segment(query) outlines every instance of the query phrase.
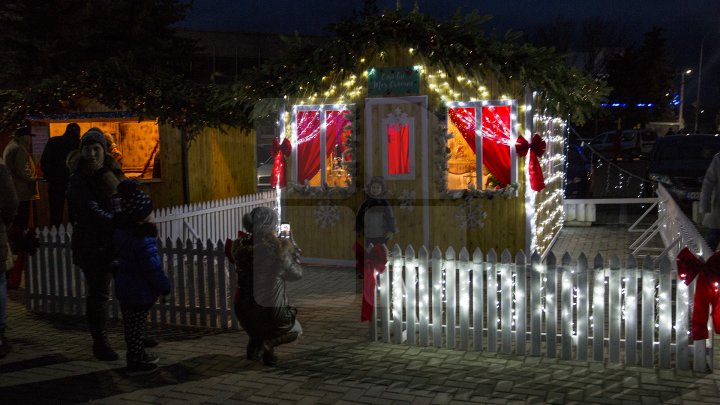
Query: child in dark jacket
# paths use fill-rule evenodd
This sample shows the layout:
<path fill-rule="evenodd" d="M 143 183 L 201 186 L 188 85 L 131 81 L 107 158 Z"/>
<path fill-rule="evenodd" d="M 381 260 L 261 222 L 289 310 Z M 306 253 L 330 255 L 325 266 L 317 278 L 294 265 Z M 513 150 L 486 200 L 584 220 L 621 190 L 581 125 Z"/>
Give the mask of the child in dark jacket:
<path fill-rule="evenodd" d="M 163 269 L 157 246 L 157 229 L 152 220 L 152 202 L 149 196 L 139 189 L 139 183 L 133 180 L 124 180 L 118 186 L 119 211 L 116 217 L 117 228 L 114 233 L 114 242 L 116 257 L 118 261 L 118 269 L 115 275 L 115 294 L 121 305 L 127 351 L 127 374 L 132 376 L 151 373 L 157 370 L 158 357 L 145 351 L 144 335 L 149 311 L 160 295 L 168 295 L 171 291 L 170 283 Z"/>

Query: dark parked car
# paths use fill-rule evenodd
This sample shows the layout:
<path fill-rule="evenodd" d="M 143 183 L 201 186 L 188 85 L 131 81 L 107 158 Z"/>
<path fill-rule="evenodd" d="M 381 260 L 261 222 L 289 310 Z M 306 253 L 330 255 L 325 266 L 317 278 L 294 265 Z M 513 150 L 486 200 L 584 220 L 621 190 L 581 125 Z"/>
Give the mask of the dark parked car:
<path fill-rule="evenodd" d="M 566 199 L 589 198 L 591 195 L 591 168 L 590 159 L 584 154 L 581 146 L 577 144 L 569 144 L 567 150 L 566 180 L 564 194 Z"/>
<path fill-rule="evenodd" d="M 678 203 L 685 208 L 694 201 L 699 201 L 702 179 L 714 155 L 720 151 L 720 135 L 714 134 L 693 134 L 689 135 L 670 135 L 658 138 L 652 152 L 647 174 L 651 180 L 662 183 Z"/>

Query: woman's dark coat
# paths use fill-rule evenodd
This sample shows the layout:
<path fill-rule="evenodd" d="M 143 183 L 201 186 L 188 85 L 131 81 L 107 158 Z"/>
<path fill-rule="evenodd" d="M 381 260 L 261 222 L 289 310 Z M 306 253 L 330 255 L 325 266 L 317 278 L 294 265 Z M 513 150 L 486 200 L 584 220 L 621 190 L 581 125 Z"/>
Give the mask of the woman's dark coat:
<path fill-rule="evenodd" d="M 68 167 L 71 173 L 67 193 L 70 210 L 73 214 L 72 222 L 73 228 L 72 241 L 73 263 L 84 269 L 109 265 L 113 260 L 113 222 L 114 213 L 112 197 L 116 192 L 117 184 L 125 177 L 117 162 L 108 155 L 105 156 L 103 167 L 93 172 L 89 168 L 79 151 L 74 151 L 68 157 Z"/>

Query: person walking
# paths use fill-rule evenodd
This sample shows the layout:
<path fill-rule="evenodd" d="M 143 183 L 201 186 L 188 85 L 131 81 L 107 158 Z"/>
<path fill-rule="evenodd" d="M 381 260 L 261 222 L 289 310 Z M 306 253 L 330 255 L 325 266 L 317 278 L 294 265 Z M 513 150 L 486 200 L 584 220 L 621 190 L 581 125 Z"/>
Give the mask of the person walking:
<path fill-rule="evenodd" d="M 33 201 L 39 199 L 37 171 L 36 164 L 31 152 L 33 134 L 28 126 L 24 126 L 16 131 L 3 153 L 3 159 L 12 177 L 19 204 L 17 214 L 14 220 L 9 234 L 11 246 L 16 253 L 23 242 L 25 234 L 29 228 Z"/>
<path fill-rule="evenodd" d="M 699 206 L 700 213 L 703 214 L 702 225 L 707 228 L 706 241 L 710 247 L 711 251 L 715 251 L 720 241 L 720 153 L 714 155 L 706 171 L 702 182 Z"/>
<path fill-rule="evenodd" d="M 63 135 L 50 138 L 47 143 L 41 156 L 40 163 L 43 175 L 48 184 L 48 191 L 50 222 L 51 226 L 59 226 L 63 221 L 63 215 L 66 197 L 66 191 L 70 174 L 66 162 L 67 157 L 70 152 L 78 149 L 80 141 L 80 126 L 76 123 L 69 123 Z"/>
<path fill-rule="evenodd" d="M 110 283 L 114 269 L 113 250 L 113 220 L 114 216 L 113 197 L 116 193 L 117 186 L 125 177 L 116 161 L 108 155 L 104 134 L 100 129 L 92 127 L 80 138 L 80 149 L 69 154 L 67 162 L 70 173 L 67 195 L 69 210 L 72 214 L 73 233 L 71 243 L 73 263 L 81 269 L 87 286 L 86 305 L 86 314 L 88 327 L 93 340 L 93 353 L 96 358 L 105 361 L 117 360 L 118 356 L 108 342 L 105 328 Z"/>
<path fill-rule="evenodd" d="M 278 360 L 273 349 L 279 345 L 295 341 L 302 333 L 302 327 L 296 318 L 297 308 L 290 306 L 285 287 L 286 281 L 293 281 L 302 278 L 302 268 L 300 264 L 300 251 L 290 237 L 284 238 L 278 237 L 277 215 L 273 209 L 268 207 L 258 207 L 243 216 L 243 228 L 250 233 L 232 242 L 231 255 L 235 262 L 237 273 L 237 287 L 234 309 L 239 322 L 248 335 L 247 356 L 249 360 L 262 360 L 267 365 L 275 365 Z"/>
<path fill-rule="evenodd" d="M 0 161 L 0 269 L 0 359 L 5 357 L 11 350 L 11 345 L 5 334 L 7 319 L 7 272 L 13 265 L 12 254 L 9 247 L 7 231 L 11 224 L 17 212 L 18 206 L 18 201 L 12 177 L 9 170 L 4 163 Z"/>
<path fill-rule="evenodd" d="M 171 291 L 170 282 L 164 272 L 157 246 L 158 227 L 152 222 L 152 212 L 153 206 L 150 197 L 139 188 L 139 183 L 134 180 L 124 180 L 117 186 L 120 211 L 116 215 L 117 228 L 114 232 L 114 242 L 115 256 L 118 260 L 118 267 L 115 276 L 115 292 L 121 306 L 127 351 L 126 356 L 127 374 L 133 376 L 151 373 L 157 370 L 158 356 L 146 352 L 144 341 L 147 319 L 150 310 L 160 295 L 167 296 Z"/>

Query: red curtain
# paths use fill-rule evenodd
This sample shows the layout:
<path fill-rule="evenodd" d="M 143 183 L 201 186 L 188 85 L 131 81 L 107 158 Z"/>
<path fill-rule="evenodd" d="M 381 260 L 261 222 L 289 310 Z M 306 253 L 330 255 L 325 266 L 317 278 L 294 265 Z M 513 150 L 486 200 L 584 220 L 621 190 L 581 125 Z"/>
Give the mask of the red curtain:
<path fill-rule="evenodd" d="M 511 132 L 510 119 L 511 106 L 484 106 L 482 110 L 483 163 L 494 177 L 498 179 L 504 186 L 510 183 L 510 149 L 509 145 Z M 476 119 L 475 108 L 452 108 L 447 111 L 451 121 L 460 132 L 474 153 L 476 153 L 475 133 L 476 127 Z"/>
<path fill-rule="evenodd" d="M 297 155 L 298 175 L 297 179 L 299 184 L 304 184 L 306 180 L 309 181 L 318 173 L 320 166 L 320 131 L 321 123 L 319 111 L 299 111 L 296 118 L 297 128 Z"/>
<path fill-rule="evenodd" d="M 410 172 L 409 157 L 409 128 L 407 123 L 403 124 L 398 124 L 388 125 L 387 130 L 387 135 L 388 139 L 387 144 L 387 148 L 388 174 L 406 174 Z"/>
<path fill-rule="evenodd" d="M 331 152 L 336 156 L 343 153 L 346 149 L 344 143 L 350 131 L 346 129 L 350 122 L 345 116 L 350 112 L 347 110 L 340 111 L 336 110 L 326 112 L 326 156 L 330 156 Z M 345 160 L 349 160 L 348 156 Z"/>
<path fill-rule="evenodd" d="M 508 185 L 511 179 L 510 166 L 510 152 L 511 122 L 510 118 L 511 106 L 484 106 L 482 109 L 482 117 L 483 163 L 488 169 L 493 176 L 499 180 L 502 186 Z"/>
<path fill-rule="evenodd" d="M 464 139 L 468 144 L 474 153 L 476 153 L 475 132 L 476 127 L 475 108 L 450 108 L 448 111 L 450 120 L 461 133 Z"/>

